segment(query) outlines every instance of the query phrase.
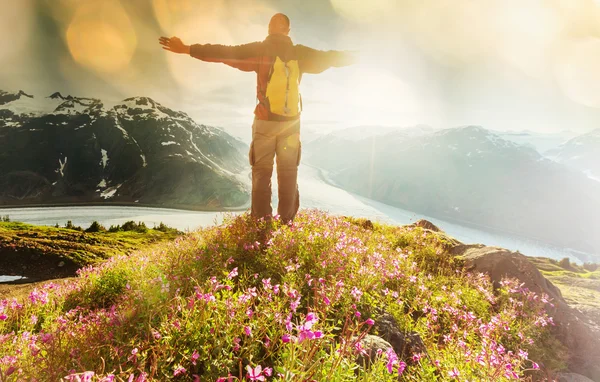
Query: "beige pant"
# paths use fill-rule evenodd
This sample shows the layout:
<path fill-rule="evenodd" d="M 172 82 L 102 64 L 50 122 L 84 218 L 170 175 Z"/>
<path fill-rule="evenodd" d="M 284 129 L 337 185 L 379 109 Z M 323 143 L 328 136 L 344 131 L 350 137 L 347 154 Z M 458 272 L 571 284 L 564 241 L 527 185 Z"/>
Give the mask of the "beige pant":
<path fill-rule="evenodd" d="M 299 194 L 297 183 L 298 166 L 301 158 L 300 121 L 267 121 L 255 119 L 252 128 L 252 141 L 250 146 L 249 159 L 252 169 L 252 198 L 251 215 L 256 218 L 269 218 L 272 214 L 271 198 L 272 192 L 271 181 L 275 156 L 277 163 L 278 197 L 278 214 L 283 222 L 287 223 L 293 220 L 299 208 Z"/>

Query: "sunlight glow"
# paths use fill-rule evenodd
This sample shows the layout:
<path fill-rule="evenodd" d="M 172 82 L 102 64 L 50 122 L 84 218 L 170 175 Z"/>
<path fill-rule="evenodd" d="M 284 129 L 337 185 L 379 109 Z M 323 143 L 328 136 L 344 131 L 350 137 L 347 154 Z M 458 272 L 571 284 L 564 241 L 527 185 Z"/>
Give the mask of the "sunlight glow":
<path fill-rule="evenodd" d="M 426 120 L 423 104 L 415 90 L 399 77 L 388 71 L 373 67 L 366 61 L 365 63 L 333 71 L 323 78 L 307 77 L 303 82 L 302 95 L 306 105 L 304 114 L 307 119 L 317 119 L 316 115 L 326 115 L 329 119 L 341 122 L 344 127 L 367 124 L 374 125 L 415 124 Z M 433 109 L 436 102 L 432 100 L 429 106 Z"/>
<path fill-rule="evenodd" d="M 9 60 L 16 57 L 27 48 L 27 44 L 30 36 L 33 25 L 33 13 L 34 7 L 31 0 L 22 0 L 20 1 L 11 1 L 3 2 L 0 14 L 0 35 L 6 37 L 6 43 L 2 44 L 0 51 L 0 63 L 4 69 L 5 63 Z"/>
<path fill-rule="evenodd" d="M 498 3 L 494 10 L 495 17 L 489 19 L 496 33 L 495 46 L 502 59 L 532 77 L 543 77 L 548 78 L 553 49 L 559 40 L 565 25 L 557 9 L 549 4 L 546 0 L 530 0 L 522 2 L 518 7 L 508 7 L 502 3 Z"/>
<path fill-rule="evenodd" d="M 600 107 L 600 38 L 589 38 L 574 42 L 564 49 L 562 53 L 561 58 L 555 68 L 556 79 L 564 92 L 568 97 L 574 101 L 590 107 Z"/>
<path fill-rule="evenodd" d="M 389 16 L 391 11 L 395 8 L 396 2 L 395 0 L 372 0 L 368 1 L 360 0 L 330 0 L 333 7 L 340 15 L 350 20 L 358 22 L 373 22 Z"/>
<path fill-rule="evenodd" d="M 93 70 L 104 73 L 115 72 L 127 67 L 134 53 L 137 42 L 136 34 L 129 18 L 119 1 L 113 0 L 106 0 L 101 2 L 88 2 L 81 5 L 77 10 L 66 32 L 66 38 L 70 53 L 75 61 L 84 66 Z"/>
<path fill-rule="evenodd" d="M 230 2 L 222 0 L 207 1 L 197 0 L 153 0 L 152 3 L 155 16 L 165 35 L 180 37 L 186 44 L 203 43 L 234 45 L 263 40 L 267 33 L 268 20 L 275 11 L 261 2 L 244 3 L 240 2 L 232 6 Z M 253 77 L 247 74 L 234 70 L 224 65 L 209 64 L 194 60 L 174 54 L 165 53 L 171 74 L 180 86 L 196 92 L 200 90 L 206 92 L 229 86 L 233 86 L 242 80 L 243 84 L 238 86 L 252 86 Z M 256 20 L 263 20 L 259 24 Z"/>

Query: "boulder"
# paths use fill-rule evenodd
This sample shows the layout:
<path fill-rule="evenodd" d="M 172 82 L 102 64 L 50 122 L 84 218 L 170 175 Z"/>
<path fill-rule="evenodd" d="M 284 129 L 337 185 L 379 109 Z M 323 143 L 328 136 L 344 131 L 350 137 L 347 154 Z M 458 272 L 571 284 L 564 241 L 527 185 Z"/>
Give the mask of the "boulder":
<path fill-rule="evenodd" d="M 390 344 L 400 359 L 407 360 L 415 354 L 420 353 L 426 354 L 427 352 L 426 348 L 422 340 L 418 334 L 414 332 L 403 333 L 400 330 L 396 320 L 390 313 L 385 313 L 375 320 L 374 330 L 382 338 Z"/>
<path fill-rule="evenodd" d="M 369 367 L 376 358 L 379 348 L 384 354 L 388 349 L 392 348 L 391 344 L 386 341 L 380 337 L 373 335 L 366 335 L 360 342 L 363 349 L 366 352 L 362 354 L 358 354 L 356 361 L 358 365 Z"/>
<path fill-rule="evenodd" d="M 442 232 L 440 231 L 442 230 L 432 223 L 426 220 L 422 219 L 421 219 L 409 226 L 418 227 L 419 227 L 436 232 Z"/>

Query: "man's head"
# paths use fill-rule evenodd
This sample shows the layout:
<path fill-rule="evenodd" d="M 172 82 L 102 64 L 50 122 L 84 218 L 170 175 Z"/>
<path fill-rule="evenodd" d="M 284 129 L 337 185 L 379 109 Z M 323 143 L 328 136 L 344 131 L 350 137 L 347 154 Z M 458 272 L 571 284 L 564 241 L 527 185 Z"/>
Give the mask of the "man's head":
<path fill-rule="evenodd" d="M 290 31 L 290 22 L 289 18 L 285 15 L 281 13 L 277 13 L 271 18 L 268 31 L 269 35 L 276 34 L 284 35 L 288 35 Z"/>

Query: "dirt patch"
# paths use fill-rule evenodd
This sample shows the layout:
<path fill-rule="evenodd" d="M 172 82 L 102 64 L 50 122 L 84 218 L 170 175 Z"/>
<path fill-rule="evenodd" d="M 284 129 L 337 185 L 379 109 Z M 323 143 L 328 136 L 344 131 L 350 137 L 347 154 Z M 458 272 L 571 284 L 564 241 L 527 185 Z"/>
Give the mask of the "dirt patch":
<path fill-rule="evenodd" d="M 52 282 L 57 284 L 61 284 L 69 282 L 76 278 L 70 277 L 68 278 L 47 280 L 38 282 L 23 283 L 19 284 L 4 283 L 0 283 L 0 300 L 16 298 L 18 301 L 22 301 L 26 299 L 29 294 L 34 288 L 38 288 L 47 283 Z"/>
<path fill-rule="evenodd" d="M 75 276 L 77 270 L 81 267 L 68 259 L 36 252 L 37 251 L 20 250 L 0 249 L 0 275 L 13 276 L 21 276 L 26 277 L 28 283 L 53 279 L 57 279 Z"/>

